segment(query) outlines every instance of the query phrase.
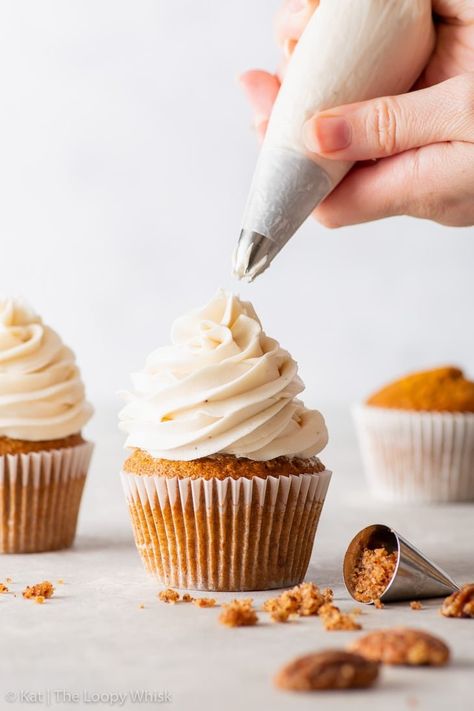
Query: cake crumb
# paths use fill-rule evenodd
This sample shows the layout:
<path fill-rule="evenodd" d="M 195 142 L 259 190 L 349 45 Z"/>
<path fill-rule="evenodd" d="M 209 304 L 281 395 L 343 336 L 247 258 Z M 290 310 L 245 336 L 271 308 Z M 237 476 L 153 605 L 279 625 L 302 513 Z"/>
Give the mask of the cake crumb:
<path fill-rule="evenodd" d="M 274 622 L 288 622 L 290 616 L 290 612 L 283 607 L 277 605 L 274 609 L 266 611 L 270 614 L 270 619 Z"/>
<path fill-rule="evenodd" d="M 191 600 L 192 604 L 193 604 L 197 607 L 202 608 L 206 608 L 215 607 L 216 605 L 216 599 L 212 598 L 208 598 L 204 597 L 205 598 L 195 598 Z"/>
<path fill-rule="evenodd" d="M 230 627 L 247 626 L 257 625 L 258 617 L 253 606 L 253 598 L 240 599 L 242 600 L 235 599 L 228 603 L 223 604 L 223 610 L 219 617 L 220 624 Z"/>
<path fill-rule="evenodd" d="M 3 583 L 0 582 L 0 594 L 6 593 L 9 592 L 9 588 Z"/>
<path fill-rule="evenodd" d="M 327 631 L 353 631 L 362 629 L 362 626 L 356 622 L 352 614 L 344 613 L 336 606 L 335 606 L 330 603 L 327 603 L 319 609 L 319 615 L 322 619 L 324 626 Z"/>
<path fill-rule="evenodd" d="M 419 610 L 423 609 L 423 607 L 420 601 L 411 601 L 410 604 L 410 608 L 413 610 Z"/>
<path fill-rule="evenodd" d="M 46 597 L 42 595 L 38 595 L 33 599 L 35 599 L 35 603 L 39 604 L 43 604 L 45 601 Z"/>
<path fill-rule="evenodd" d="M 182 597 L 182 602 L 188 603 L 193 602 L 194 598 L 188 593 L 185 593 Z"/>
<path fill-rule="evenodd" d="M 139 609 L 144 609 L 145 607 L 146 606 L 142 603 L 141 602 L 138 606 Z"/>
<path fill-rule="evenodd" d="M 286 622 L 291 615 L 308 616 L 317 615 L 320 609 L 323 605 L 331 602 L 333 598 L 333 591 L 329 588 L 320 591 L 318 586 L 312 582 L 308 582 L 296 586 L 289 590 L 283 592 L 280 596 L 266 600 L 263 604 L 263 609 L 270 614 L 271 619 L 277 622 Z"/>
<path fill-rule="evenodd" d="M 178 592 L 170 588 L 167 589 L 163 590 L 158 594 L 159 599 L 163 602 L 170 604 L 175 604 L 181 598 Z"/>
<path fill-rule="evenodd" d="M 379 599 L 381 598 L 377 598 L 373 601 L 374 603 L 374 607 L 377 609 L 382 609 L 385 607 L 383 602 Z"/>
<path fill-rule="evenodd" d="M 393 577 L 397 565 L 398 555 L 396 551 L 390 552 L 383 546 L 375 549 L 364 549 L 352 572 L 351 581 L 352 593 L 356 600 L 368 603 L 372 602 L 380 598 L 387 588 Z"/>
<path fill-rule="evenodd" d="M 64 579 L 60 578 L 57 580 L 57 584 L 62 585 L 64 584 Z"/>
<path fill-rule="evenodd" d="M 6 583 L 10 584 L 13 583 L 13 579 L 10 577 L 8 577 L 5 579 Z"/>
<path fill-rule="evenodd" d="M 52 597 L 54 593 L 54 587 L 50 581 L 43 581 L 43 582 L 36 584 L 32 586 L 27 586 L 23 592 L 23 597 L 27 599 L 42 597 L 45 599 L 48 599 Z"/>

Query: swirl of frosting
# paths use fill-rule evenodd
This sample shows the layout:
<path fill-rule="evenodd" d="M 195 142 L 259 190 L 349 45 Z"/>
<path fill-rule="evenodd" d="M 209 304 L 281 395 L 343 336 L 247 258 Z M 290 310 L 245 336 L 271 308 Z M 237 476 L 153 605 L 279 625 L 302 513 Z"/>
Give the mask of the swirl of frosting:
<path fill-rule="evenodd" d="M 327 443 L 327 431 L 323 417 L 318 411 L 308 410 L 296 397 L 305 388 L 297 373 L 297 364 L 278 342 L 266 336 L 251 304 L 240 300 L 230 293 L 220 291 L 207 305 L 177 319 L 172 328 L 172 346 L 157 349 L 147 358 L 144 370 L 131 376 L 135 392 L 125 394 L 127 402 L 120 414 L 120 428 L 129 434 L 125 446 L 144 450 L 156 458 L 185 461 L 221 453 L 226 453 L 259 461 L 284 456 L 310 457 L 321 451 Z"/>
<path fill-rule="evenodd" d="M 60 439 L 78 433 L 91 416 L 92 408 L 85 400 L 85 391 L 72 351 L 64 345 L 55 331 L 43 323 L 40 317 L 33 312 L 31 308 L 19 299 L 0 299 L 0 436 L 31 441 Z"/>

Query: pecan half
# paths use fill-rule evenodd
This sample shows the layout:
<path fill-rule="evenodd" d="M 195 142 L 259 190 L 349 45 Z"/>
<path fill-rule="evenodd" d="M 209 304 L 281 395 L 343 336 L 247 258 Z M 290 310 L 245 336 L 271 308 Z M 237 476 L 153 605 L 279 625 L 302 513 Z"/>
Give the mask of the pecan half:
<path fill-rule="evenodd" d="M 465 585 L 458 591 L 453 593 L 444 600 L 441 610 L 442 614 L 447 617 L 464 618 L 474 618 L 474 583 L 470 583 Z"/>
<path fill-rule="evenodd" d="M 378 663 L 368 660 L 357 654 L 336 650 L 327 650 L 316 653 L 308 654 L 298 658 L 286 665 L 279 671 L 274 680 L 276 686 L 281 689 L 296 691 L 325 690 L 369 687 L 376 681 L 379 671 Z"/>
<path fill-rule="evenodd" d="M 408 628 L 395 628 L 372 632 L 358 639 L 349 646 L 350 650 L 360 654 L 371 660 L 393 665 L 421 665 L 442 666 L 449 661 L 450 652 L 446 644 L 440 639 L 421 630 Z"/>

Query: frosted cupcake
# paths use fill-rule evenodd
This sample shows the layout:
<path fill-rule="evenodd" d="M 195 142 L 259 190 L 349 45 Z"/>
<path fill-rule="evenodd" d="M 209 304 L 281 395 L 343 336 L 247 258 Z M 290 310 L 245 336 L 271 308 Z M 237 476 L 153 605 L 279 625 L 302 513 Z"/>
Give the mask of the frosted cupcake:
<path fill-rule="evenodd" d="M 133 451 L 123 465 L 122 479 L 129 506 L 136 543 L 147 570 L 166 585 L 205 590 L 241 590 L 279 588 L 303 581 L 331 475 L 316 456 L 327 443 L 327 431 L 321 413 L 306 409 L 297 396 L 305 388 L 297 374 L 297 364 L 278 342 L 266 336 L 251 305 L 222 290 L 204 307 L 179 318 L 172 327 L 172 346 L 157 349 L 148 357 L 144 370 L 132 376 L 134 389 L 120 415 L 120 427 L 129 434 L 125 445 Z"/>
<path fill-rule="evenodd" d="M 81 430 L 92 414 L 92 408 L 85 400 L 84 389 L 72 351 L 63 344 L 59 336 L 50 328 L 23 302 L 17 299 L 2 299 L 0 303 L 0 553 L 22 553 L 54 550 L 70 546 L 74 539 L 81 497 L 93 446 L 82 438 Z"/>
<path fill-rule="evenodd" d="M 370 397 L 365 404 L 355 409 L 355 418 L 365 467 L 372 490 L 379 497 L 389 501 L 438 502 L 474 500 L 474 383 L 466 379 L 460 369 L 453 367 L 443 367 L 406 376 L 388 385 Z"/>

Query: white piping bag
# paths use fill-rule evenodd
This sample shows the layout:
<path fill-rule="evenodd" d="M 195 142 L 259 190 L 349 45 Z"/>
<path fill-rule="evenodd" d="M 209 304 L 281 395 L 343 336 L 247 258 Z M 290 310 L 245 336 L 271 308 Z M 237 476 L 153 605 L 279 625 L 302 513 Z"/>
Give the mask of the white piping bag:
<path fill-rule="evenodd" d="M 387 95 L 399 94 L 409 90 L 423 69 L 434 46 L 431 0 L 321 0 L 296 46 L 272 112 L 253 178 L 242 224 L 242 229 L 234 256 L 234 274 L 241 279 L 252 280 L 269 266 L 273 259 L 315 208 L 343 178 L 353 163 L 325 159 L 307 152 L 302 141 L 303 124 L 314 114 L 340 105 Z"/>

